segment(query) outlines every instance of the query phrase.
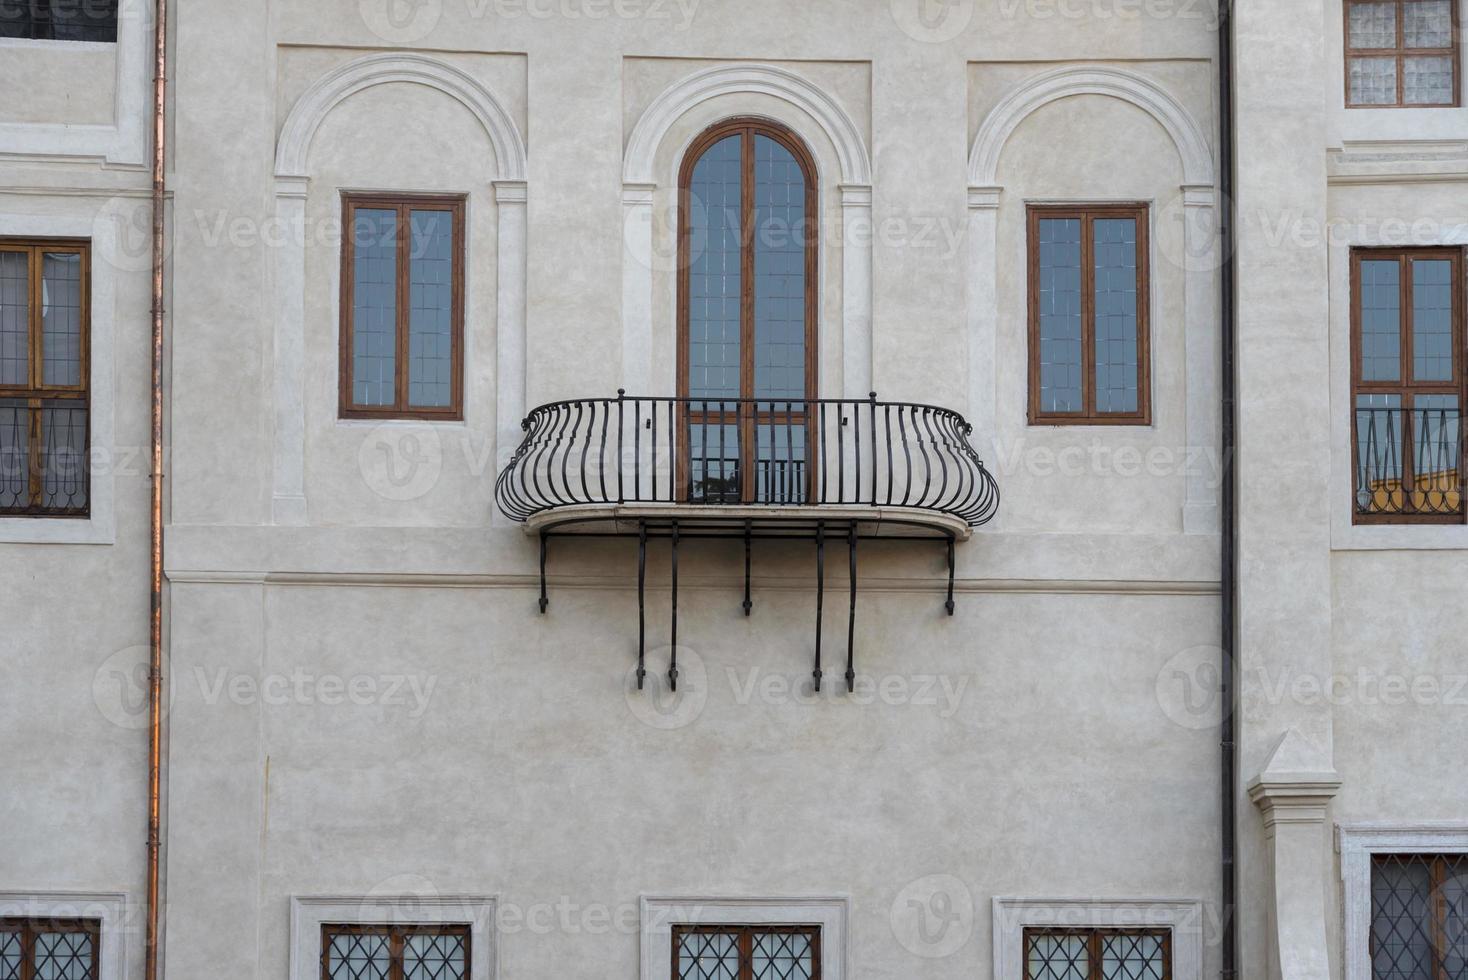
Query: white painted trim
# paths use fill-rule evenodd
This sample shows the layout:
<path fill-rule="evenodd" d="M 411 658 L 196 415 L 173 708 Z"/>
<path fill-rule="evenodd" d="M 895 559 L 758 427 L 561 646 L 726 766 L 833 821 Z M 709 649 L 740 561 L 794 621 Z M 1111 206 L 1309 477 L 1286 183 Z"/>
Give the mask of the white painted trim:
<path fill-rule="evenodd" d="M 644 895 L 641 899 L 640 980 L 671 980 L 671 938 L 673 926 L 682 924 L 819 925 L 821 929 L 822 973 L 823 980 L 846 980 L 849 951 L 848 921 L 850 912 L 850 897 L 657 897 Z"/>
<path fill-rule="evenodd" d="M 40 215 L 0 214 L 0 237 L 57 238 L 91 239 L 90 328 L 89 458 L 92 467 L 88 518 L 0 518 L 0 543 L 71 544 L 111 545 L 115 540 L 115 472 L 129 466 L 145 475 L 147 468 L 143 446 L 125 454 L 116 447 L 114 430 L 116 366 L 114 348 L 116 341 L 116 274 L 127 270 L 119 256 L 117 234 L 119 225 L 129 227 L 130 208 L 149 208 L 146 200 L 109 201 L 99 208 L 96 202 L 80 198 L 54 202 L 65 213 Z M 126 215 L 117 213 L 119 208 L 129 209 Z"/>
<path fill-rule="evenodd" d="M 148 158 L 151 104 L 150 75 L 154 0 L 123 0 L 119 8 L 118 37 L 116 44 L 7 39 L 4 48 L 67 46 L 57 50 L 89 50 L 116 48 L 113 118 L 111 124 L 0 123 L 0 158 L 46 157 L 99 158 L 111 164 L 143 166 Z"/>
<path fill-rule="evenodd" d="M 1204 924 L 1203 902 L 1190 899 L 1152 899 L 1144 898 L 1110 899 L 1084 898 L 1042 899 L 995 897 L 992 906 L 992 958 L 993 980 L 1025 980 L 1023 934 L 1026 927 L 1134 928 L 1168 928 L 1171 932 L 1172 980 L 1202 980 Z"/>
<path fill-rule="evenodd" d="M 812 121 L 834 148 L 840 175 L 818 174 L 823 188 L 834 180 L 841 193 L 842 289 L 842 397 L 866 399 L 873 386 L 871 321 L 872 299 L 872 165 L 864 138 L 849 114 L 831 97 L 806 78 L 788 69 L 771 65 L 742 63 L 712 67 L 693 73 L 670 86 L 651 103 L 633 127 L 624 156 L 623 191 L 624 217 L 622 386 L 635 395 L 658 395 L 653 371 L 654 195 L 660 185 L 672 187 L 688 145 L 679 148 L 672 173 L 659 175 L 657 158 L 672 128 L 684 116 L 710 100 L 729 95 L 773 97 L 791 106 Z M 825 250 L 821 250 L 821 282 L 828 274 Z M 809 145 L 812 134 L 792 126 Z M 757 109 L 744 114 L 767 117 Z"/>
<path fill-rule="evenodd" d="M 1338 824 L 1336 839 L 1342 883 L 1343 948 L 1344 980 L 1372 980 L 1369 940 L 1371 927 L 1371 867 L 1373 855 L 1387 853 L 1468 853 L 1468 824 L 1459 823 L 1369 823 Z"/>
<path fill-rule="evenodd" d="M 498 975 L 498 946 L 496 934 L 497 897 L 492 896 L 370 896 L 292 896 L 290 913 L 289 980 L 318 980 L 321 960 L 321 928 L 323 924 L 464 924 L 470 927 L 470 980 L 494 980 Z"/>
<path fill-rule="evenodd" d="M 1135 72 L 1110 65 L 1072 65 L 1039 74 L 1017 86 L 992 110 L 979 129 L 969 157 L 969 183 L 971 187 L 996 186 L 1000 156 L 1009 138 L 1026 117 L 1045 105 L 1067 97 L 1090 94 L 1108 96 L 1131 103 L 1155 118 L 1170 135 L 1181 157 L 1185 184 L 1213 186 L 1215 178 L 1210 142 L 1190 113 L 1175 99 L 1153 81 Z"/>
<path fill-rule="evenodd" d="M 1380 225 L 1369 221 L 1356 224 L 1344 220 L 1332 223 L 1328 267 L 1331 431 L 1330 505 L 1332 550 L 1342 551 L 1413 550 L 1468 550 L 1468 525 L 1414 524 L 1354 525 L 1351 419 L 1354 413 L 1351 380 L 1351 251 L 1359 247 L 1399 247 L 1468 246 L 1468 228 L 1455 223 L 1421 223 L 1424 227 L 1412 226 L 1410 239 L 1381 236 Z"/>
<path fill-rule="evenodd" d="M 0 892 L 0 917 L 100 919 L 99 980 L 127 980 L 129 975 L 127 898 L 122 893 L 42 892 Z"/>
<path fill-rule="evenodd" d="M 298 99 L 283 124 L 277 145 L 275 181 L 276 219 L 284 229 L 302 227 L 309 184 L 308 160 L 311 141 L 327 115 L 346 98 L 377 85 L 397 82 L 423 85 L 452 97 L 468 108 L 485 130 L 493 149 L 488 176 L 497 203 L 497 296 L 496 459 L 506 463 L 520 441 L 519 423 L 526 413 L 528 253 L 527 203 L 527 152 L 525 142 L 509 113 L 479 81 L 454 66 L 424 55 L 391 52 L 362 56 L 325 74 Z M 277 251 L 274 275 L 276 314 L 274 333 L 274 425 L 272 522 L 282 525 L 305 525 L 310 519 L 305 484 L 305 235 L 288 233 Z M 473 364 L 466 354 L 465 371 Z"/>

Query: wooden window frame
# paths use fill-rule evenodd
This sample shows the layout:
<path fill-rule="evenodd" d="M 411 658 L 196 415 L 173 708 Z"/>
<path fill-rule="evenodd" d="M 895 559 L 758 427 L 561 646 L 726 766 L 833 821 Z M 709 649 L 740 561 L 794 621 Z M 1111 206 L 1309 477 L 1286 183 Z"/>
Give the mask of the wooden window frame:
<path fill-rule="evenodd" d="M 689 401 L 691 234 L 691 182 L 695 168 L 712 146 L 730 136 L 741 135 L 741 195 L 740 398 L 754 398 L 755 348 L 755 279 L 754 260 L 755 204 L 754 139 L 757 135 L 771 138 L 790 152 L 802 170 L 805 181 L 804 313 L 805 317 L 805 412 L 756 412 L 753 405 L 742 405 L 734 422 L 738 425 L 741 469 L 741 502 L 750 502 L 757 498 L 757 430 L 760 425 L 803 426 L 806 431 L 805 455 L 808 461 L 816 458 L 811 406 L 818 397 L 819 343 L 819 186 L 815 160 L 801 139 L 788 127 L 757 117 L 735 117 L 716 124 L 699 135 L 685 153 L 679 175 L 678 275 L 677 286 L 677 394 L 680 399 L 679 431 L 682 436 L 676 460 L 678 499 L 687 502 L 691 461 L 691 426 L 698 424 L 730 425 L 732 412 L 694 412 Z M 806 500 L 816 499 L 815 467 L 807 465 Z M 798 399 L 767 399 L 773 403 Z"/>
<path fill-rule="evenodd" d="M 33 959 L 35 938 L 38 933 L 53 932 L 80 932 L 90 935 L 93 953 L 89 980 L 99 980 L 101 973 L 102 945 L 101 938 L 101 921 L 96 919 L 82 919 L 30 917 L 0 918 L 0 933 L 20 933 L 22 958 L 19 980 L 32 980 L 34 973 Z"/>
<path fill-rule="evenodd" d="M 1031 425 L 1104 425 L 1149 426 L 1152 421 L 1150 322 L 1150 205 L 1145 202 L 1095 204 L 1030 204 L 1027 208 L 1028 354 L 1028 420 Z M 1098 218 L 1133 218 L 1137 228 L 1137 411 L 1124 413 L 1096 411 L 1095 370 L 1094 222 Z M 1047 411 L 1042 408 L 1040 344 L 1040 220 L 1073 219 L 1081 221 L 1081 280 L 1082 410 L 1071 413 Z"/>
<path fill-rule="evenodd" d="M 463 421 L 464 415 L 465 223 L 466 195 L 342 192 L 342 258 L 340 300 L 339 393 L 339 417 L 343 419 L 407 419 L 449 421 Z M 411 312 L 410 270 L 410 212 L 414 210 L 441 210 L 451 212 L 454 220 L 452 282 L 450 404 L 442 407 L 425 407 L 409 405 L 409 328 Z M 395 351 L 395 396 L 393 405 L 359 405 L 353 401 L 354 302 L 354 216 L 357 209 L 392 210 L 397 212 Z"/>
<path fill-rule="evenodd" d="M 470 925 L 453 923 L 425 923 L 406 925 L 387 925 L 352 923 L 323 923 L 321 927 L 321 943 L 320 972 L 321 980 L 331 980 L 331 940 L 336 935 L 365 935 L 387 937 L 389 944 L 389 972 L 387 980 L 404 980 L 404 952 L 406 938 L 416 935 L 455 935 L 463 937 L 464 947 L 463 978 L 472 977 L 472 931 Z"/>
<path fill-rule="evenodd" d="M 671 978 L 677 980 L 680 976 L 680 937 L 691 934 L 738 934 L 738 971 L 736 980 L 753 980 L 753 938 L 754 934 L 801 934 L 807 936 L 811 944 L 812 960 L 812 980 L 822 980 L 822 965 L 821 926 L 817 924 L 677 924 L 672 927 L 671 940 Z"/>
<path fill-rule="evenodd" d="M 1037 980 L 1031 975 L 1030 956 L 1030 943 L 1033 938 L 1079 936 L 1087 940 L 1088 980 L 1104 980 L 1101 941 L 1104 936 L 1149 936 L 1161 940 L 1163 971 L 1161 980 L 1172 980 L 1173 968 L 1172 930 L 1168 928 L 1121 928 L 1099 927 L 1065 928 L 1027 927 L 1023 930 L 1021 949 L 1024 980 Z"/>
<path fill-rule="evenodd" d="M 20 252 L 28 255 L 29 348 L 29 382 L 25 385 L 0 385 L 0 399 L 26 400 L 29 411 L 28 443 L 30 448 L 28 496 L 31 502 L 26 507 L 0 508 L 0 517 L 87 519 L 90 515 L 92 495 L 90 456 L 92 438 L 91 383 L 91 243 L 88 239 L 65 238 L 0 238 L 0 252 Z M 38 503 L 41 497 L 41 402 L 54 400 L 78 401 L 85 411 L 87 431 L 85 486 L 86 506 L 79 508 L 47 508 Z M 80 300 L 79 383 L 75 385 L 44 385 L 44 310 L 41 300 L 45 253 L 74 253 L 80 256 Z"/>
<path fill-rule="evenodd" d="M 1350 393 L 1352 474 L 1351 481 L 1353 524 L 1436 524 L 1459 525 L 1468 520 L 1468 504 L 1459 514 L 1361 513 L 1355 499 L 1359 488 L 1355 485 L 1360 472 L 1360 449 L 1358 399 L 1361 395 L 1399 395 L 1404 419 L 1411 410 L 1414 395 L 1454 395 L 1459 399 L 1460 425 L 1459 474 L 1464 474 L 1462 426 L 1468 415 L 1468 380 L 1465 359 L 1464 249 L 1453 246 L 1412 248 L 1354 248 L 1351 254 L 1351 384 Z M 1453 319 L 1453 380 L 1446 382 L 1418 382 L 1413 380 L 1413 307 L 1411 263 L 1421 259 L 1452 262 L 1455 307 Z M 1362 381 L 1362 313 L 1361 266 L 1364 261 L 1380 261 L 1394 258 L 1400 263 L 1399 288 L 1399 380 L 1394 382 Z M 1401 459 L 1404 496 L 1412 493 L 1412 447 L 1404 432 Z"/>
<path fill-rule="evenodd" d="M 1405 48 L 1405 6 L 1422 0 L 1345 0 L 1343 7 L 1343 35 L 1344 51 L 1343 74 L 1345 108 L 1380 109 L 1405 108 L 1409 109 L 1452 108 L 1462 106 L 1461 56 L 1458 35 L 1460 19 L 1459 7 L 1463 0 L 1450 0 L 1452 24 L 1451 33 L 1452 43 L 1449 48 Z M 1443 103 L 1405 103 L 1405 58 L 1450 56 L 1452 62 L 1453 82 L 1453 99 Z M 1396 89 L 1397 101 L 1393 103 L 1358 103 L 1351 100 L 1351 61 L 1357 57 L 1394 58 L 1396 70 Z M 1368 3 L 1396 3 L 1396 46 L 1392 48 L 1353 48 L 1351 41 L 1350 15 L 1352 6 Z"/>

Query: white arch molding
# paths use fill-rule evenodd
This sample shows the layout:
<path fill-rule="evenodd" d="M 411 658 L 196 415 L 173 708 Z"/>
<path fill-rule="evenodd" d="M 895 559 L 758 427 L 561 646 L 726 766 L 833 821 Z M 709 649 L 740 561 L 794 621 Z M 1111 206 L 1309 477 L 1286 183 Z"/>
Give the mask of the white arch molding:
<path fill-rule="evenodd" d="M 1184 178 L 1177 197 L 1184 222 L 1186 440 L 1188 447 L 1216 449 L 1219 431 L 1217 375 L 1219 333 L 1213 284 L 1217 267 L 1215 167 L 1209 137 L 1187 109 L 1154 81 L 1134 71 L 1107 65 L 1074 65 L 1043 72 L 1023 82 L 1002 99 L 981 124 L 969 155 L 969 298 L 970 416 L 979 432 L 995 433 L 998 419 L 993 379 L 997 377 L 998 293 L 998 210 L 1003 189 L 997 177 L 1002 154 L 1011 136 L 1030 114 L 1056 101 L 1085 94 L 1109 97 L 1129 103 L 1152 117 L 1169 136 L 1178 153 Z M 1217 533 L 1219 526 L 1219 501 L 1207 466 L 1189 465 L 1183 521 L 1187 533 Z"/>
<path fill-rule="evenodd" d="M 464 105 L 482 126 L 491 143 L 494 158 L 486 164 L 497 204 L 497 333 L 496 458 L 507 459 L 520 437 L 519 424 L 526 411 L 526 292 L 527 272 L 526 189 L 527 151 L 522 135 L 504 107 L 478 80 L 450 64 L 421 54 L 387 53 L 364 56 L 336 68 L 317 80 L 294 104 L 278 137 L 275 167 L 276 218 L 284 233 L 276 268 L 274 483 L 272 509 L 274 523 L 300 525 L 309 519 L 304 485 L 305 383 L 304 340 L 305 256 L 303 228 L 309 179 L 308 156 L 314 136 L 333 109 L 357 93 L 382 84 L 420 84 L 442 93 Z"/>
<path fill-rule="evenodd" d="M 659 175 L 656 159 L 675 123 L 704 103 L 726 95 L 762 95 L 781 100 L 811 119 L 834 147 L 838 163 L 842 210 L 843 255 L 842 272 L 842 390 L 845 397 L 866 398 L 872 384 L 871 339 L 871 250 L 872 164 L 866 143 L 852 118 L 835 100 L 802 75 L 778 66 L 744 63 L 713 67 L 692 73 L 663 91 L 646 109 L 631 131 L 624 157 L 623 384 L 630 392 L 653 394 L 653 202 L 661 178 L 671 184 L 673 173 Z"/>

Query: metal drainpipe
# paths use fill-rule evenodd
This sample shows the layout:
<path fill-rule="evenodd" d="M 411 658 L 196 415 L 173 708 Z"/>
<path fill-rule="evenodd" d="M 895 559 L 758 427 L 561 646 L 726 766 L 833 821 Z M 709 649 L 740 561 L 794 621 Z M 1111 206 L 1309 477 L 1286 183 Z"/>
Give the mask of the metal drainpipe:
<path fill-rule="evenodd" d="M 165 184 L 165 139 L 167 0 L 157 0 L 155 13 L 153 111 L 151 349 L 151 497 L 149 727 L 148 816 L 146 878 L 146 927 L 144 980 L 158 980 L 160 903 L 162 683 L 163 525 L 163 359 L 165 231 L 164 214 Z"/>
<path fill-rule="evenodd" d="M 1235 646 L 1236 588 L 1236 435 L 1235 400 L 1236 326 L 1234 234 L 1234 201 L 1236 161 L 1234 125 L 1232 0 L 1220 0 L 1218 30 L 1219 92 L 1221 172 L 1220 180 L 1221 394 L 1222 487 L 1221 494 L 1221 553 L 1220 696 L 1222 715 L 1220 730 L 1222 800 L 1221 813 L 1221 980 L 1235 980 L 1238 971 L 1236 849 L 1237 795 L 1236 739 L 1237 661 Z"/>

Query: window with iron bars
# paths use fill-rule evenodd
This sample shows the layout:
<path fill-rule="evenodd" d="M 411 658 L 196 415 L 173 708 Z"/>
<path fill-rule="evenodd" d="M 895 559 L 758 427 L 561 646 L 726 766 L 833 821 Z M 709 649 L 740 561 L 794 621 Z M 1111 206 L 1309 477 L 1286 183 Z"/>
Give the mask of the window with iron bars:
<path fill-rule="evenodd" d="M 1372 858 L 1370 954 L 1373 980 L 1468 980 L 1468 855 L 1378 854 Z"/>
<path fill-rule="evenodd" d="M 116 42 L 120 0 L 0 0 L 0 37 L 67 41 Z"/>
<path fill-rule="evenodd" d="M 1094 929 L 1026 929 L 1024 935 L 1025 959 L 1025 980 L 1171 980 L 1171 934 L 1168 930 Z"/>
<path fill-rule="evenodd" d="M 403 926 L 373 925 L 327 925 L 322 926 L 321 978 L 326 980 L 466 980 L 470 975 L 470 929 L 468 925 L 448 925 L 434 924 Z"/>
<path fill-rule="evenodd" d="M 99 974 L 100 920 L 0 918 L 0 980 L 97 980 Z"/>
<path fill-rule="evenodd" d="M 821 980 L 820 926 L 810 925 L 774 926 L 770 925 L 744 926 L 719 924 L 707 926 L 675 926 L 672 935 L 673 977 L 677 980 Z"/>

